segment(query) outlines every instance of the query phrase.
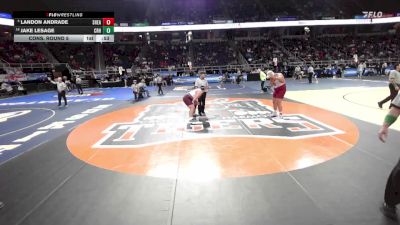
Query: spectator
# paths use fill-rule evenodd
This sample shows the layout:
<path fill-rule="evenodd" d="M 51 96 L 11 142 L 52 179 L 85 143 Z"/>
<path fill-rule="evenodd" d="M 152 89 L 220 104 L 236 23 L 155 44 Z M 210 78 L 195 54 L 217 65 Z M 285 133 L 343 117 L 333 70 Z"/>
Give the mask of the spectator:
<path fill-rule="evenodd" d="M 19 81 L 15 82 L 17 83 L 17 88 L 18 92 L 24 95 L 27 95 L 27 91 L 24 87 L 22 83 Z"/>
<path fill-rule="evenodd" d="M 12 85 L 8 82 L 3 82 L 1 86 L 1 92 L 5 93 L 9 95 L 12 95 L 13 93 L 13 89 Z"/>

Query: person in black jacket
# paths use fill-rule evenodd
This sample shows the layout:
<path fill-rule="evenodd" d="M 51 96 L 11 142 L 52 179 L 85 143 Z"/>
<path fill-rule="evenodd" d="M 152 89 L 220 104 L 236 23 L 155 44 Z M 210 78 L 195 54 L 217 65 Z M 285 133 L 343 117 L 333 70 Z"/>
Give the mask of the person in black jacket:
<path fill-rule="evenodd" d="M 398 220 L 398 218 L 396 210 L 396 206 L 400 204 L 400 159 L 393 169 L 387 181 L 385 192 L 384 201 L 381 207 L 381 210 L 384 215 L 389 218 L 396 221 Z M 400 95 L 397 95 L 395 99 L 392 102 L 391 106 L 393 106 L 389 112 L 385 117 L 384 122 L 378 134 L 379 138 L 382 142 L 385 142 L 387 138 L 390 126 L 396 121 L 400 114 Z"/>

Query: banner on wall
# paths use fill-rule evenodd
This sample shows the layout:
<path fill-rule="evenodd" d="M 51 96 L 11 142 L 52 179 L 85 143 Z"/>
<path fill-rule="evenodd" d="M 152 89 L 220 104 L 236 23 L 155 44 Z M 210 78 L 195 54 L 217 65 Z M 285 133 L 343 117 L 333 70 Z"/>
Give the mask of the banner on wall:
<path fill-rule="evenodd" d="M 194 84 L 198 76 L 178 76 L 180 77 L 175 77 L 173 78 L 173 82 L 176 84 Z M 206 77 L 208 83 L 218 83 L 222 81 L 223 76 L 219 74 L 207 74 Z M 230 78 L 228 79 L 235 79 L 238 74 L 236 73 L 231 73 L 229 74 Z M 243 74 L 243 79 L 247 80 L 247 74 Z"/>
<path fill-rule="evenodd" d="M 26 76 L 25 74 L 15 75 L 2 74 L 1 76 L 0 74 L 0 82 L 15 81 L 26 81 Z"/>
<path fill-rule="evenodd" d="M 48 75 L 45 73 L 30 73 L 26 74 L 26 77 L 28 81 L 46 81 L 48 79 Z"/>
<path fill-rule="evenodd" d="M 9 81 L 26 81 L 26 75 L 22 70 L 22 68 L 8 68 L 3 70 L 7 71 L 6 72 L 6 74 L 4 74 L 0 75 L 0 82 Z"/>
<path fill-rule="evenodd" d="M 7 68 L 6 70 L 5 68 L 6 74 L 1 74 L 0 77 L 0 82 L 4 82 L 11 81 L 13 82 L 18 81 L 43 81 L 47 80 L 47 74 L 45 73 L 24 73 L 22 69 L 23 68 Z"/>

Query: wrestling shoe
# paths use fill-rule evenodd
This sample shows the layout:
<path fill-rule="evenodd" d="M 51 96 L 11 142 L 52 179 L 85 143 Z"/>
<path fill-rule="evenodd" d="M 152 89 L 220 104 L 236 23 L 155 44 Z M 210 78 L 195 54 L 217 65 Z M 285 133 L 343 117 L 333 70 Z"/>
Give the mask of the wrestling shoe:
<path fill-rule="evenodd" d="M 269 116 L 270 117 L 277 117 L 278 116 L 276 112 L 272 112 L 274 113 L 270 113 Z"/>
<path fill-rule="evenodd" d="M 381 207 L 380 206 L 380 210 L 384 216 L 385 215 L 388 218 L 395 221 L 398 221 L 398 217 L 396 211 L 396 207 L 387 205 L 386 203 L 383 203 Z"/>

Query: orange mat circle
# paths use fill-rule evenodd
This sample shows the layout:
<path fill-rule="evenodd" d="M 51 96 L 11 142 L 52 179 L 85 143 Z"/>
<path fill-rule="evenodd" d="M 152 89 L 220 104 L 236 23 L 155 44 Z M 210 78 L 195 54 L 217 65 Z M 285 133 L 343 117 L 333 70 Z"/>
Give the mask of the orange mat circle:
<path fill-rule="evenodd" d="M 99 148 L 97 144 L 107 136 L 110 126 L 129 123 L 143 115 L 148 106 L 140 105 L 119 110 L 99 116 L 82 124 L 72 131 L 67 139 L 67 145 L 72 154 L 83 161 L 97 167 L 114 171 L 132 174 L 166 178 L 179 178 L 197 180 L 206 180 L 225 177 L 238 177 L 262 175 L 290 171 L 304 168 L 328 161 L 342 154 L 350 149 L 357 143 L 359 135 L 358 128 L 348 119 L 336 113 L 304 104 L 289 102 L 283 102 L 285 115 L 303 115 L 309 121 L 313 121 L 317 124 L 324 124 L 338 131 L 337 133 L 322 134 L 318 136 L 308 136 L 297 138 L 287 138 L 258 135 L 222 135 L 197 138 L 185 138 L 185 130 L 179 130 L 182 134 L 182 139 L 160 142 L 156 140 L 152 143 L 135 147 L 104 146 Z M 242 101 L 256 101 L 268 107 L 272 105 L 271 100 L 237 99 L 227 99 L 227 102 Z M 188 109 L 179 101 L 180 113 L 186 113 Z M 306 125 L 311 128 L 316 129 L 315 124 Z M 172 103 L 159 103 L 159 105 Z M 293 127 L 293 132 L 297 131 Z"/>

